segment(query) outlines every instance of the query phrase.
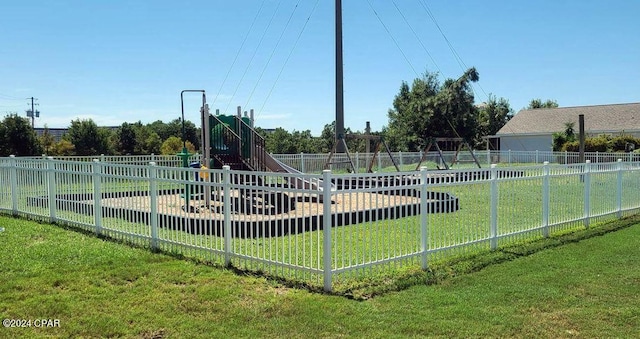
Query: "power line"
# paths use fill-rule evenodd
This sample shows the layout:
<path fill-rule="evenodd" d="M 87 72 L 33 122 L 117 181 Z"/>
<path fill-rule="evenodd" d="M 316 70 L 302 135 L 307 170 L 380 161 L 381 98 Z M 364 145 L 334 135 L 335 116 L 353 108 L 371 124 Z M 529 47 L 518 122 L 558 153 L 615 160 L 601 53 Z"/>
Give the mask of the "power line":
<path fill-rule="evenodd" d="M 419 0 L 419 2 L 427 13 L 435 25 L 447 44 L 458 64 L 461 68 L 464 73 L 468 68 L 449 40 L 440 26 L 437 21 L 435 17 L 424 0 Z M 484 94 L 487 99 L 489 97 L 480 84 L 476 84 L 481 90 Z M 473 91 L 473 86 L 471 83 L 471 87 Z"/>
<path fill-rule="evenodd" d="M 436 26 L 446 42 L 454 56 L 454 57 L 464 72 L 468 68 L 449 40 L 446 36 L 435 18 L 435 17 L 424 0 L 419 1 L 423 8 Z M 487 102 L 490 98 L 489 96 L 480 84 L 476 84 L 481 90 L 487 99 Z M 523 143 L 520 139 L 520 137 L 516 137 L 516 139 L 524 149 Z M 473 84 L 470 84 L 472 91 L 473 89 Z M 511 129 L 510 127 L 507 128 Z"/>
<path fill-rule="evenodd" d="M 393 36 L 388 28 L 381 19 L 377 12 L 376 11 L 373 7 L 370 1 L 371 0 L 366 0 L 369 5 L 369 6 L 374 13 L 378 20 L 382 25 L 390 37 L 409 65 L 417 77 L 419 77 L 418 73 L 415 69 L 402 49 L 399 45 L 397 41 Z"/>
<path fill-rule="evenodd" d="M 316 0 L 316 2 L 313 7 L 303 26 L 294 43 L 292 48 L 289 53 L 276 78 L 261 107 L 257 114 L 261 113 L 263 109 L 271 95 L 276 85 L 279 80 L 282 73 L 298 43 L 311 17 L 315 11 L 318 4 L 320 0 Z"/>
<path fill-rule="evenodd" d="M 227 112 L 231 103 L 237 92 L 241 84 L 249 69 L 252 62 L 256 55 L 258 50 L 262 43 L 266 34 L 270 27 L 277 13 L 281 3 L 281 1 L 279 1 L 274 12 L 269 21 L 267 26 L 264 31 L 249 61 L 245 70 L 242 75 L 224 111 Z"/>
<path fill-rule="evenodd" d="M 295 6 L 286 23 L 267 61 L 260 74 L 258 79 L 255 84 L 248 98 L 245 106 L 248 104 L 252 97 L 263 76 L 271 61 L 273 56 L 279 45 L 293 17 L 299 5 L 300 1 L 297 2 Z"/>
<path fill-rule="evenodd" d="M 24 99 L 13 96 L 0 93 L 0 98 L 2 98 L 4 100 L 22 100 Z"/>
<path fill-rule="evenodd" d="M 248 31 L 243 40 L 240 47 L 237 52 L 233 61 L 229 69 L 226 74 L 224 79 L 218 91 L 218 92 L 214 98 L 212 105 L 214 105 L 222 90 L 230 74 L 230 73 L 234 66 L 250 34 L 255 23 L 261 12 L 263 7 L 266 0 L 263 1 L 250 26 Z"/>
<path fill-rule="evenodd" d="M 412 26 L 408 21 L 403 13 L 397 5 L 395 1 L 396 0 L 392 1 L 394 6 L 401 16 L 416 38 L 419 42 L 423 49 L 427 54 L 440 74 L 444 77 L 444 75 L 438 66 L 435 60 L 431 54 L 427 49 L 422 41 L 415 31 Z"/>

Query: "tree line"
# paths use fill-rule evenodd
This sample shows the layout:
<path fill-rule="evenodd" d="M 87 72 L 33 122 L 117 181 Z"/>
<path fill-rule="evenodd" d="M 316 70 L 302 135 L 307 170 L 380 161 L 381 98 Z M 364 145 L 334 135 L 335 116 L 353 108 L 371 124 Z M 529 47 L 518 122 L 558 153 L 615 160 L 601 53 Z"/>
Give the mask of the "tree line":
<path fill-rule="evenodd" d="M 477 149 L 483 149 L 487 146 L 483 138 L 495 134 L 515 114 L 507 99 L 489 94 L 486 102 L 476 106 L 472 83 L 479 81 L 479 74 L 475 68 L 470 68 L 457 79 L 447 79 L 440 83 L 438 73 L 426 72 L 422 77 L 414 79 L 411 85 L 403 81 L 388 113 L 388 125 L 370 134 L 384 138 L 392 151 L 418 151 L 425 148 L 432 138 L 442 137 L 463 139 Z M 174 154 L 182 150 L 182 121 L 178 119 L 165 123 L 159 120 L 148 124 L 126 122 L 116 128 L 98 127 L 92 119 L 73 120 L 61 140 L 56 141 L 46 128 L 41 136 L 37 136 L 27 120 L 14 114 L 6 116 L 0 124 L 0 156 L 14 155 L 21 156 L 46 154 L 51 155 L 87 155 L 108 154 L 121 155 Z M 281 127 L 269 132 L 257 126 L 256 131 L 264 137 L 267 151 L 271 153 L 326 153 L 333 150 L 335 121 L 324 126 L 320 136 L 312 136 L 310 130 L 289 132 Z M 193 122 L 185 121 L 185 144 L 191 153 L 199 151 L 201 130 Z M 365 139 L 347 139 L 347 146 L 350 152 L 364 152 L 366 148 Z M 528 108 L 538 108 L 559 107 L 554 100 L 532 99 Z M 363 134 L 346 127 L 345 134 Z"/>
<path fill-rule="evenodd" d="M 175 154 L 181 150 L 183 145 L 182 136 L 182 122 L 178 119 L 165 123 L 159 120 L 148 124 L 136 123 L 124 123 L 116 128 L 100 127 L 91 119 L 74 119 L 61 139 L 57 141 L 46 126 L 42 134 L 38 136 L 30 125 L 28 119 L 12 114 L 5 117 L 0 124 L 0 156 L 14 155 L 19 156 L 30 156 L 43 154 L 60 156 L 71 155 L 77 155 L 81 156 L 102 154 L 111 155 Z M 200 132 L 192 122 L 185 120 L 185 143 L 190 152 L 196 152 Z"/>

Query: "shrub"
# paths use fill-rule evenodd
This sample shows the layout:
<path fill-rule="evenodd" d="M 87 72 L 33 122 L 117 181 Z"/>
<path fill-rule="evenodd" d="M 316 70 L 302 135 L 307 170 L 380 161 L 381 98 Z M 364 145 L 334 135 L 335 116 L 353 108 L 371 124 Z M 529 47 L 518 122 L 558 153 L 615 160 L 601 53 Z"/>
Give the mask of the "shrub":
<path fill-rule="evenodd" d="M 594 138 L 587 138 L 585 141 L 585 152 L 611 152 L 611 137 L 606 135 L 600 135 Z"/>
<path fill-rule="evenodd" d="M 612 151 L 617 152 L 626 152 L 627 150 L 627 144 L 631 144 L 635 145 L 635 149 L 640 148 L 640 138 L 636 138 L 630 135 L 622 135 L 616 137 L 611 140 L 611 143 Z"/>
<path fill-rule="evenodd" d="M 601 135 L 594 138 L 585 138 L 585 152 L 611 152 L 611 136 Z M 562 151 L 577 152 L 579 151 L 579 141 L 571 141 L 573 142 L 568 142 L 563 145 Z"/>

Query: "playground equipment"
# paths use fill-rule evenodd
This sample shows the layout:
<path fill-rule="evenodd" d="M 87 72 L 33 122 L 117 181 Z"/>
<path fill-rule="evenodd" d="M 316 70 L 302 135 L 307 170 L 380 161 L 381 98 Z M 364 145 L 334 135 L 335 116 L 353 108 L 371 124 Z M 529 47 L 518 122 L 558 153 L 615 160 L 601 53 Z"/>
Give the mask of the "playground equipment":
<path fill-rule="evenodd" d="M 464 162 L 459 159 L 459 153 L 465 149 L 470 153 L 472 158 L 471 162 L 474 162 L 478 168 L 482 168 L 470 145 L 462 138 L 432 138 L 423 152 L 423 154 L 419 162 L 416 167 L 417 171 L 426 159 L 432 147 L 434 147 L 438 155 L 439 160 L 446 170 L 450 169 L 454 164 Z M 451 163 L 451 165 L 447 164 L 442 148 L 445 148 L 445 151 L 455 151 Z M 437 169 L 441 169 L 439 165 Z"/>
<path fill-rule="evenodd" d="M 229 166 L 230 170 L 289 173 L 302 173 L 282 163 L 270 155 L 266 150 L 264 138 L 253 129 L 253 110 L 250 110 L 250 117 L 245 110 L 242 116 L 241 106 L 237 108 L 237 115 L 220 115 L 217 109 L 215 115 L 209 114 L 209 107 L 205 103 L 201 109 L 202 129 L 202 144 L 204 163 L 207 168 L 220 169 L 224 166 Z M 265 191 L 266 185 L 260 175 L 240 177 L 243 182 L 235 182 L 236 184 L 249 185 L 255 189 L 243 190 L 236 205 L 242 207 L 242 211 L 257 213 L 268 211 L 272 213 L 280 213 L 295 209 L 295 203 L 283 192 L 264 194 L 256 194 Z M 285 177 L 288 187 L 316 190 L 320 190 L 320 183 L 310 181 L 296 177 Z M 206 207 L 210 206 L 212 196 L 209 187 L 205 185 L 203 197 Z"/>
<path fill-rule="evenodd" d="M 383 145 L 398 173 L 400 169 L 395 161 L 387 144 L 381 136 L 365 134 L 366 135 L 354 134 L 348 134 L 343 138 L 339 138 L 329 154 L 327 161 L 325 162 L 324 169 L 329 169 L 330 165 L 335 164 L 349 164 L 352 173 L 357 173 L 357 170 L 350 155 L 346 141 L 350 139 L 359 139 L 364 140 L 368 143 L 371 141 L 375 141 L 372 158 L 367 167 L 367 173 L 373 173 L 372 169 L 376 159 L 380 152 L 380 147 Z M 341 161 L 332 161 L 334 155 L 340 147 L 341 145 L 348 159 Z"/>

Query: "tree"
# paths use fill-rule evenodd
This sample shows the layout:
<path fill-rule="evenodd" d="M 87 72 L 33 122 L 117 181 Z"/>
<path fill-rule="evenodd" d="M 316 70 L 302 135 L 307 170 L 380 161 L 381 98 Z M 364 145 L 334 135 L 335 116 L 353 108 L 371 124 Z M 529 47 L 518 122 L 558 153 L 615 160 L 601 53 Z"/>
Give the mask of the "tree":
<path fill-rule="evenodd" d="M 116 133 L 116 149 L 119 153 L 124 155 L 131 154 L 135 154 L 136 140 L 136 135 L 134 126 L 130 124 L 125 122 L 119 128 Z"/>
<path fill-rule="evenodd" d="M 157 154 L 161 152 L 162 141 L 156 133 L 152 132 L 147 137 L 145 141 L 146 145 L 148 154 Z M 195 146 L 194 148 L 194 154 L 195 152 Z"/>
<path fill-rule="evenodd" d="M 75 147 L 70 141 L 63 139 L 53 144 L 50 155 L 67 156 L 75 154 Z"/>
<path fill-rule="evenodd" d="M 478 119 L 478 125 L 477 134 L 475 142 L 476 146 L 480 146 L 484 145 L 482 137 L 494 135 L 510 120 L 514 113 L 509 104 L 508 100 L 501 98 L 497 99 L 494 95 L 490 94 L 487 102 L 479 108 Z"/>
<path fill-rule="evenodd" d="M 325 124 L 325 125 L 318 140 L 315 140 L 313 149 L 317 152 L 322 153 L 327 153 L 333 150 L 333 148 L 335 141 L 335 121 L 333 121 L 329 124 Z M 353 152 L 357 151 L 358 141 L 351 139 L 347 139 L 346 142 L 349 152 Z M 353 133 L 349 127 L 345 127 L 345 136 Z"/>
<path fill-rule="evenodd" d="M 269 134 L 265 140 L 266 148 L 268 152 L 279 154 L 286 154 L 297 153 L 296 145 L 294 143 L 291 133 L 282 128 L 278 127 L 273 132 Z"/>
<path fill-rule="evenodd" d="M 411 87 L 404 81 L 401 85 L 399 93 L 394 99 L 393 108 L 388 111 L 389 125 L 384 130 L 385 137 L 393 149 L 403 151 L 416 151 L 426 146 L 433 137 L 461 137 L 469 142 L 476 136 L 477 120 L 477 109 L 474 105 L 474 98 L 470 83 L 479 81 L 479 75 L 475 68 L 470 68 L 458 79 L 447 79 L 443 84 L 439 83 L 437 73 L 425 73 L 422 78 L 415 78 Z"/>
<path fill-rule="evenodd" d="M 559 107 L 558 103 L 554 100 L 548 99 L 547 100 L 543 102 L 542 100 L 538 98 L 539 99 L 533 99 L 531 100 L 527 109 L 531 109 L 550 108 L 555 108 Z"/>
<path fill-rule="evenodd" d="M 144 125 L 139 121 L 133 125 L 135 136 L 135 142 L 134 153 L 139 155 L 156 153 L 160 151 L 161 143 L 160 139 L 156 132 L 149 127 Z"/>
<path fill-rule="evenodd" d="M 168 123 L 165 123 L 160 120 L 155 121 L 147 125 L 151 130 L 158 134 L 160 140 L 164 142 L 170 137 L 174 136 L 182 140 L 182 123 L 180 118 L 177 118 Z M 200 145 L 200 133 L 199 128 L 197 128 L 195 124 L 188 120 L 185 120 L 185 139 L 190 142 L 194 145 Z"/>
<path fill-rule="evenodd" d="M 113 153 L 110 142 L 110 138 L 111 132 L 105 128 L 99 128 L 92 119 L 83 120 L 78 119 L 72 121 L 67 133 L 63 138 L 74 145 L 75 155 L 88 155 L 109 154 Z"/>
<path fill-rule="evenodd" d="M 320 153 L 317 140 L 311 134 L 311 130 L 299 131 L 294 130 L 292 134 L 292 140 L 296 148 L 296 153 L 302 153 L 300 152 L 309 153 Z"/>
<path fill-rule="evenodd" d="M 576 139 L 574 127 L 574 122 L 565 122 L 565 130 L 562 132 L 554 133 L 552 136 L 552 143 L 553 151 L 557 151 L 566 150 L 565 145 L 569 143 L 573 143 Z"/>
<path fill-rule="evenodd" d="M 38 137 L 38 140 L 41 146 L 42 150 L 45 154 L 52 154 L 53 148 L 55 144 L 55 140 L 53 136 L 50 132 L 46 124 L 45 126 L 42 135 Z"/>
<path fill-rule="evenodd" d="M 182 151 L 183 143 L 181 139 L 175 136 L 172 136 L 165 140 L 162 144 L 160 148 L 161 154 L 166 155 L 174 155 Z M 191 142 L 187 141 L 186 146 L 189 153 L 195 153 L 195 147 Z"/>
<path fill-rule="evenodd" d="M 27 119 L 20 117 L 16 114 L 12 114 L 5 117 L 0 125 L 0 155 L 5 156 L 13 155 L 20 156 L 24 156 L 41 155 L 41 148 L 36 134 Z"/>

